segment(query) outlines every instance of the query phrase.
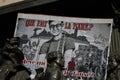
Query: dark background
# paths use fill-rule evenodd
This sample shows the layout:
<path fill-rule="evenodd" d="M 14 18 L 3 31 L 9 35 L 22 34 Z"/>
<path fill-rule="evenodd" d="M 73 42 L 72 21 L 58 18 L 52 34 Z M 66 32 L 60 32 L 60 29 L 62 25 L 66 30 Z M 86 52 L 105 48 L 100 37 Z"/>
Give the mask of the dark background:
<path fill-rule="evenodd" d="M 109 0 L 81 0 L 83 1 L 79 0 L 62 0 L 58 1 L 42 5 L 28 8 L 23 9 L 15 11 L 10 12 L 3 14 L 0 15 L 0 47 L 2 47 L 3 46 L 6 39 L 7 38 L 13 37 L 14 32 L 16 23 L 17 16 L 18 12 L 23 13 L 41 14 L 53 15 L 64 16 L 72 17 L 89 18 L 114 18 L 115 14 L 114 11 L 111 6 L 111 1 Z M 118 8 L 119 8 L 119 2 L 115 1 L 112 1 L 113 4 L 114 2 L 115 7 Z"/>

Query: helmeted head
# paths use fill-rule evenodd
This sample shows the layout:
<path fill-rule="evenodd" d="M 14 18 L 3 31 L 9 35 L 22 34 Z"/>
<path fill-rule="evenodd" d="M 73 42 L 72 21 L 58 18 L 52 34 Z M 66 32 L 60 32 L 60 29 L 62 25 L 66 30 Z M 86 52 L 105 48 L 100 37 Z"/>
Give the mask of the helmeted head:
<path fill-rule="evenodd" d="M 6 45 L 4 45 L 8 48 L 15 48 L 19 46 L 20 42 L 20 38 L 18 37 L 14 37 L 7 39 Z"/>

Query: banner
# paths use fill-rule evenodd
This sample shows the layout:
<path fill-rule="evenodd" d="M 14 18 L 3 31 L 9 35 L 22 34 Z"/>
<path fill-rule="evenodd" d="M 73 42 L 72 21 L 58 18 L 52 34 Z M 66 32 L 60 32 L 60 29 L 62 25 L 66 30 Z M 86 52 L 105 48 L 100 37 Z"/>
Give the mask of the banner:
<path fill-rule="evenodd" d="M 78 80 L 104 80 L 106 79 L 107 71 L 107 66 L 111 39 L 112 25 L 113 20 L 111 19 L 100 19 L 84 18 L 66 17 L 49 15 L 33 14 L 29 14 L 19 13 L 17 19 L 16 27 L 14 36 L 16 37 L 20 37 L 20 47 L 19 47 L 22 51 L 24 55 L 25 59 L 24 58 L 23 63 L 32 73 L 33 74 L 37 74 L 35 69 L 44 68 L 45 75 L 46 73 L 50 71 L 49 68 L 52 72 L 57 74 L 57 76 L 61 76 L 61 75 L 57 73 L 61 70 L 62 77 L 62 79 L 61 80 L 69 79 Z M 52 69 L 56 66 L 60 66 L 55 69 L 56 70 Z M 57 68 L 61 67 L 60 68 L 60 69 Z"/>

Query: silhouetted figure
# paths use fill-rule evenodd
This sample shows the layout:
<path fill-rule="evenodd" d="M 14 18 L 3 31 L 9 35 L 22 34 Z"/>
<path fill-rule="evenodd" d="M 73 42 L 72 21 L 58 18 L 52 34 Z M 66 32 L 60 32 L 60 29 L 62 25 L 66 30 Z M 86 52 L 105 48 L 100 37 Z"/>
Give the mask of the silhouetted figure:
<path fill-rule="evenodd" d="M 27 69 L 23 66 L 22 65 L 22 61 L 24 58 L 24 54 L 23 56 L 22 50 L 21 52 L 18 48 L 20 39 L 18 38 L 20 37 L 12 37 L 14 38 L 7 39 L 7 40 L 4 46 L 0 51 L 1 61 L 2 59 L 3 63 L 1 63 L 0 68 L 0 80 L 19 80 L 17 79 L 22 80 L 27 80 L 28 76 L 29 78 L 29 73 Z"/>
<path fill-rule="evenodd" d="M 72 60 L 68 62 L 68 67 L 69 75 L 68 76 L 69 80 L 75 79 L 75 77 L 70 74 L 74 71 L 75 71 L 76 65 L 73 57 Z"/>

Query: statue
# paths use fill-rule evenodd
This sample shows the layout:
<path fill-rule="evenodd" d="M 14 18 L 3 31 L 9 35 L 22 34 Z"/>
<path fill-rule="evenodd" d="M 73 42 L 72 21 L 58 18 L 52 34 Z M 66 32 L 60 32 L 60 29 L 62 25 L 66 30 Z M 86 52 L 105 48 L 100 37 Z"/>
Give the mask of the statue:
<path fill-rule="evenodd" d="M 107 80 L 119 80 L 120 78 L 120 54 L 115 55 L 117 54 L 114 54 L 110 55 L 108 63 L 108 67 L 107 76 Z"/>
<path fill-rule="evenodd" d="M 24 58 L 24 56 L 21 50 L 18 49 L 19 43 L 19 39 L 20 41 L 19 37 L 12 37 L 14 38 L 7 39 L 7 40 L 4 46 L 0 51 L 0 78 L 1 78 L 0 80 L 19 80 L 17 79 L 22 80 L 27 80 L 28 77 L 29 79 L 29 71 L 22 65 L 22 61 Z M 24 74 L 24 78 L 23 76 Z"/>
<path fill-rule="evenodd" d="M 48 53 L 47 56 L 47 67 L 45 75 L 45 79 L 43 80 L 62 80 L 62 70 L 64 66 L 64 61 L 63 56 L 61 52 L 56 51 L 54 52 Z"/>
<path fill-rule="evenodd" d="M 20 41 L 19 37 L 14 37 L 10 39 L 7 39 L 7 40 L 5 44 L 5 45 L 1 51 L 2 51 L 2 54 L 8 56 L 14 64 L 21 64 L 23 59 L 24 59 L 24 56 L 21 50 L 18 49 L 18 48 Z M 19 56 L 19 57 L 18 58 L 18 56 Z"/>

